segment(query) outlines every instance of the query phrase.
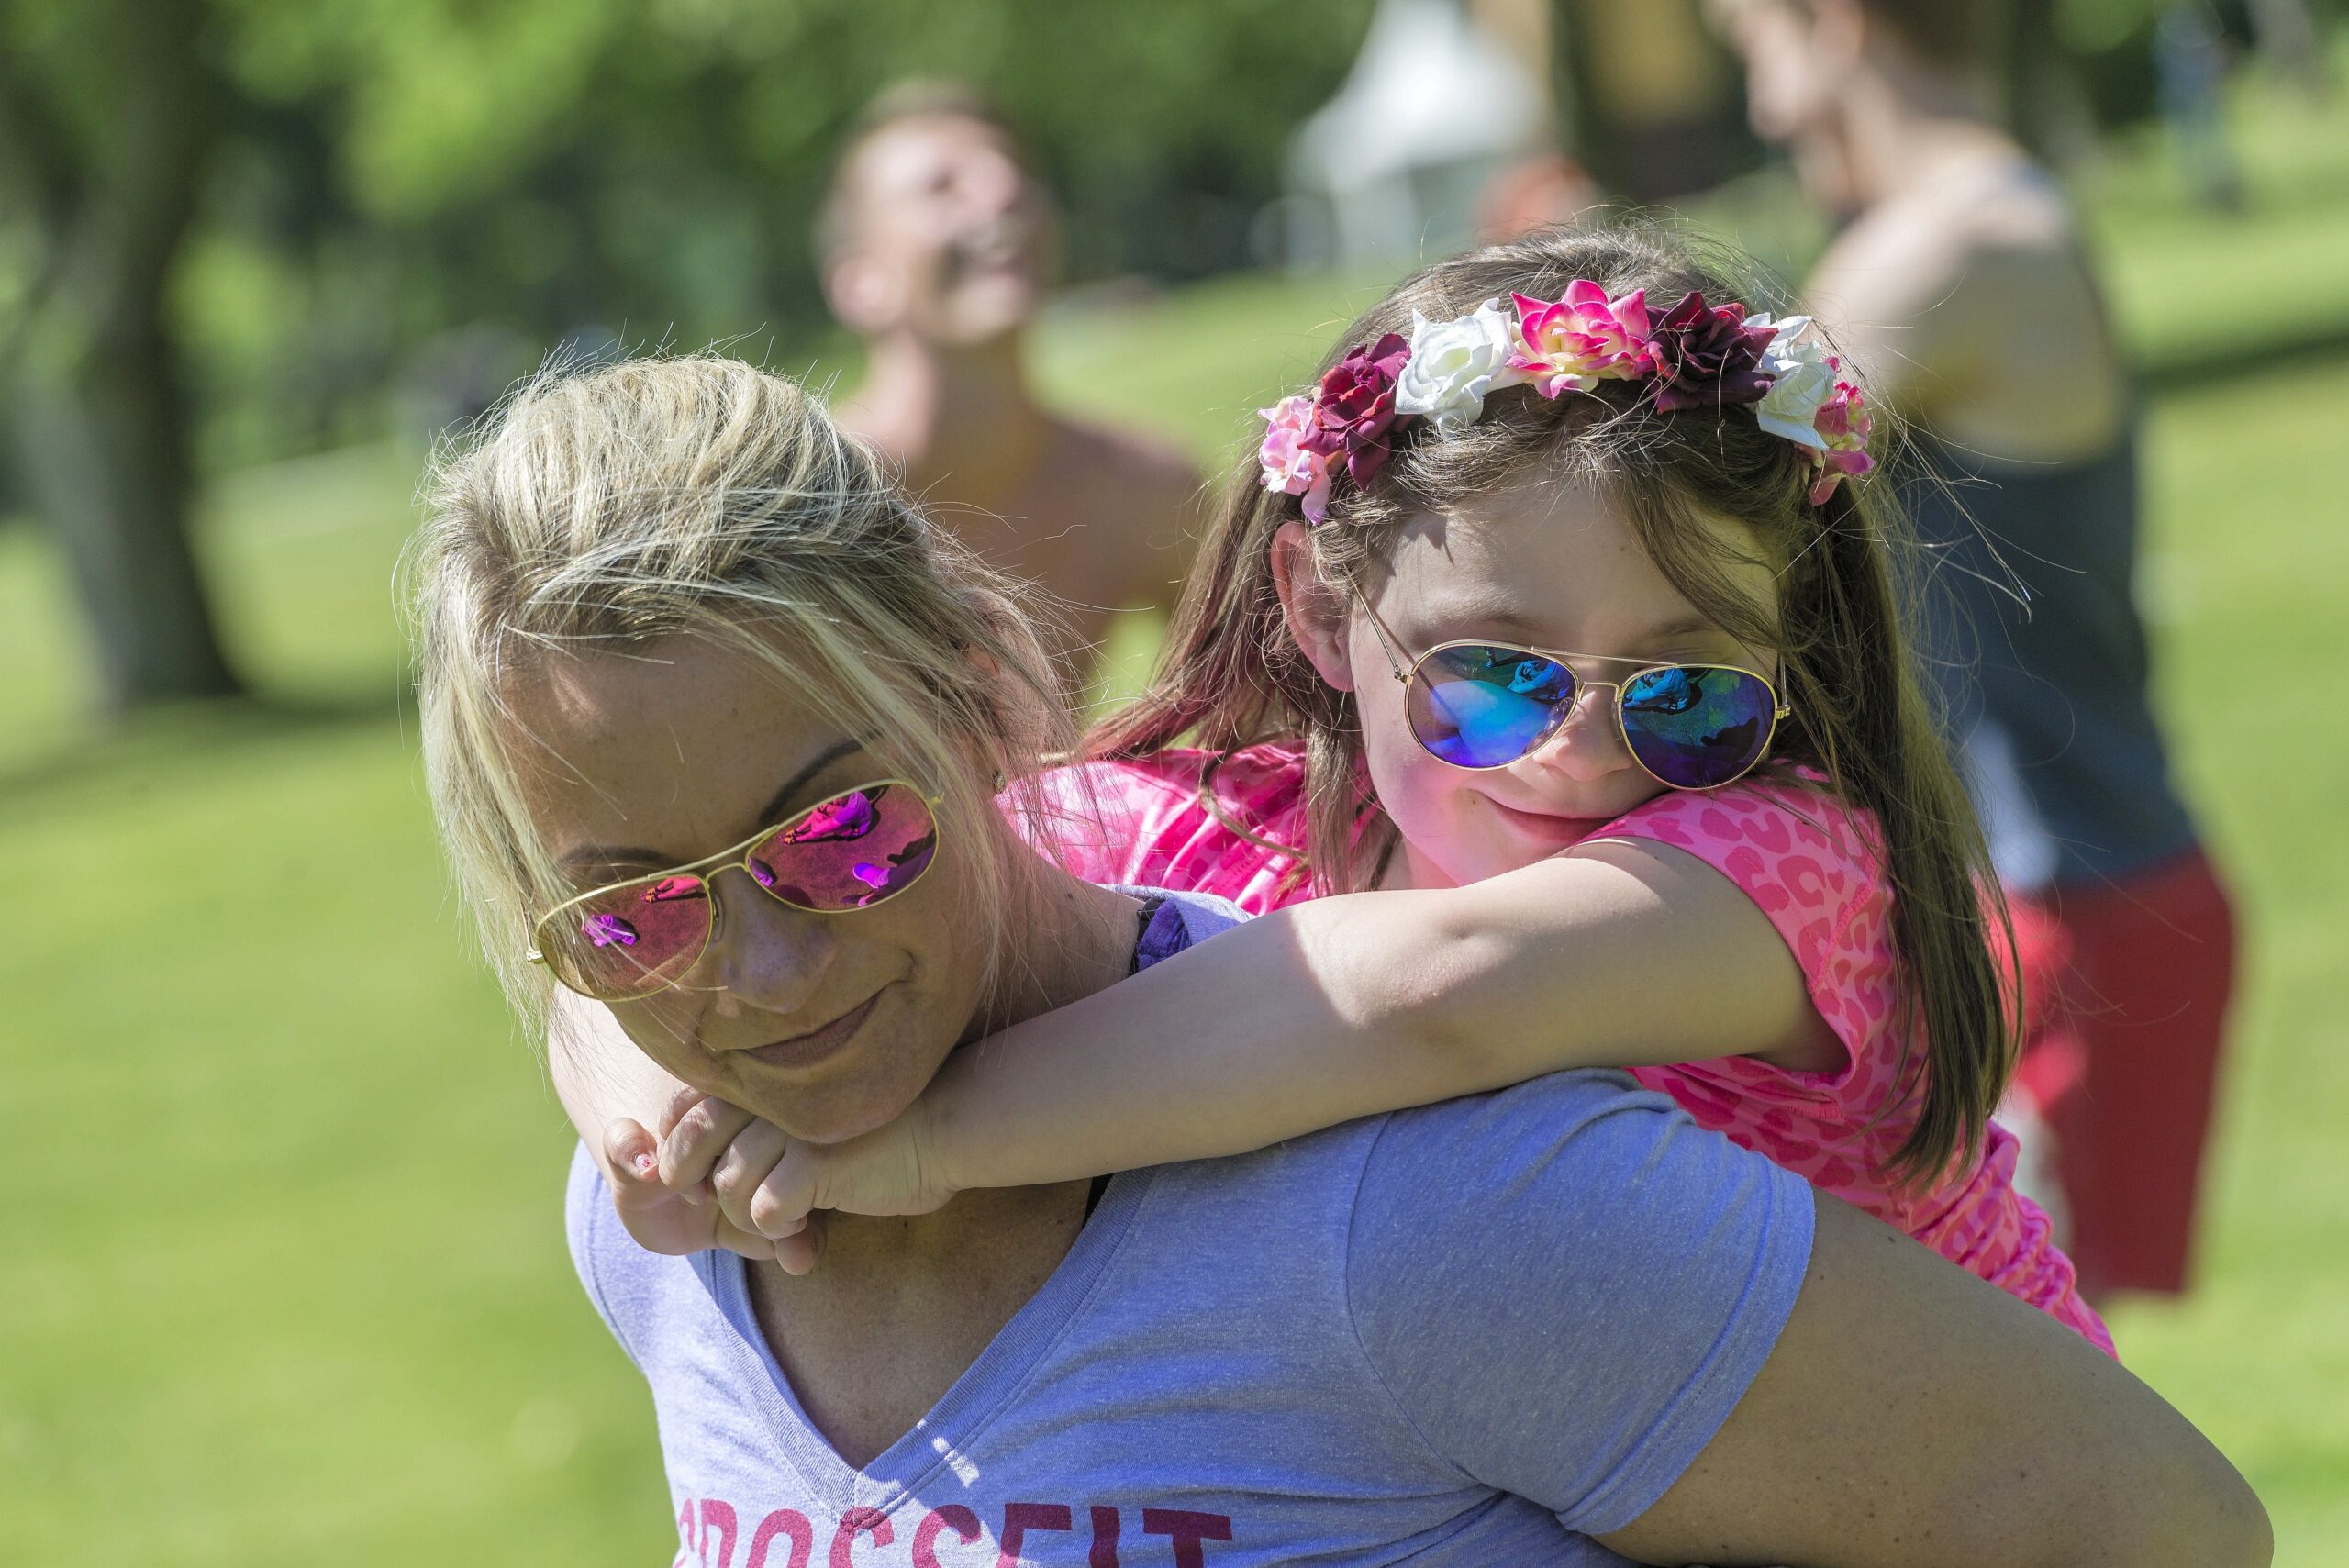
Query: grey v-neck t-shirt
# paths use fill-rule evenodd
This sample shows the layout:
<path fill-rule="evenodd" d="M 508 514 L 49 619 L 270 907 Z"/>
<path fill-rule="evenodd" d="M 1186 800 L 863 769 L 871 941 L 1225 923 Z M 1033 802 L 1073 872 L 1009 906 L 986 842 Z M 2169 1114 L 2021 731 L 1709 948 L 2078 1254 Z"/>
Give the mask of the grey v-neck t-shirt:
<path fill-rule="evenodd" d="M 919 1424 L 861 1470 L 844 1463 L 807 1419 L 754 1319 L 743 1259 L 718 1251 L 678 1259 L 644 1252 L 628 1237 L 584 1148 L 573 1158 L 567 1214 L 575 1265 L 598 1311 L 651 1387 L 680 1544 L 676 1562 L 705 1568 L 797 1568 L 1354 1564 L 1610 1564 L 1623 1561 L 1587 1539 L 1631 1523 L 1660 1497 L 1710 1440 L 1768 1355 L 1801 1286 L 1811 1242 L 1812 1196 L 1800 1179 L 1694 1125 L 1668 1101 L 1614 1073 L 1577 1073 L 1339 1128 L 1241 1158 L 1155 1168 L 1117 1177 L 1060 1266 Z M 1219 899 L 1171 895 L 1188 946 L 1240 917 Z"/>

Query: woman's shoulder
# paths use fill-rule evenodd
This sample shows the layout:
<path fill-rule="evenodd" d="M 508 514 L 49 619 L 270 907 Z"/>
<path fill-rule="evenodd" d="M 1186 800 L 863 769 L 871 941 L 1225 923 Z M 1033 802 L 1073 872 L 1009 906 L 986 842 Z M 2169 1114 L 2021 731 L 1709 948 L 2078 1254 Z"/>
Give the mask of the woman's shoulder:
<path fill-rule="evenodd" d="M 1636 1518 L 1683 1473 L 1744 1394 L 1772 1350 L 1802 1287 L 1810 1246 L 1813 1200 L 1802 1179 L 1721 1139 L 1698 1132 L 1677 1108 L 1613 1073 L 1571 1073 L 1382 1118 L 1356 1190 L 1345 1274 L 1348 1323 L 1386 1394 L 1431 1448 L 1476 1475 L 1523 1478 L 1508 1487 L 1553 1510 L 1573 1529 L 1604 1533 Z M 1528 1319 L 1575 1325 L 1573 1334 L 1526 1334 Z"/>

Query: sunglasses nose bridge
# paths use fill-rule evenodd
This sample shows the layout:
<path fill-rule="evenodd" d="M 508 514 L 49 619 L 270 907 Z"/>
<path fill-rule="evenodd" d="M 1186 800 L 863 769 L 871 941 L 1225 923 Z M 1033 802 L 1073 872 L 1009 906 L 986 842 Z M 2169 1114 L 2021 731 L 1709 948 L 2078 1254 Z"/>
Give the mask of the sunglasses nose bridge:
<path fill-rule="evenodd" d="M 1549 733 L 1527 755 L 1526 761 L 1579 778 L 1594 778 L 1632 762 L 1620 728 L 1620 683 L 1586 680 L 1568 671 L 1575 683 L 1564 711 Z"/>
<path fill-rule="evenodd" d="M 799 1007 L 817 988 L 838 944 L 839 933 L 833 922 L 782 900 L 738 859 L 707 873 L 711 927 L 705 947 L 696 967 L 718 992 L 773 1012 L 788 1013 Z M 742 871 L 743 878 L 719 880 L 719 872 Z"/>
<path fill-rule="evenodd" d="M 760 873 L 763 864 L 758 859 L 756 851 L 760 846 L 755 845 L 734 858 L 708 868 L 702 873 L 706 886 L 711 890 L 713 919 L 717 918 L 719 903 L 716 892 L 723 873 L 729 872 L 739 873 L 761 892 L 768 892 L 770 884 Z"/>

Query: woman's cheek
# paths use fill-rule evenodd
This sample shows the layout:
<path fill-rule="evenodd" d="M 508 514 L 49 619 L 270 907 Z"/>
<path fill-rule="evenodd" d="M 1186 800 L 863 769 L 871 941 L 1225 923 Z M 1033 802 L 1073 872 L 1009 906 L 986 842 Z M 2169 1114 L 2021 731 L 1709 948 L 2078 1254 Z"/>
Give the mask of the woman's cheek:
<path fill-rule="evenodd" d="M 709 1074 L 696 1072 L 694 1042 L 698 1037 L 698 1008 L 689 992 L 671 990 L 640 1001 L 616 1004 L 612 1008 L 624 1031 L 652 1062 L 675 1077 L 691 1084 Z"/>

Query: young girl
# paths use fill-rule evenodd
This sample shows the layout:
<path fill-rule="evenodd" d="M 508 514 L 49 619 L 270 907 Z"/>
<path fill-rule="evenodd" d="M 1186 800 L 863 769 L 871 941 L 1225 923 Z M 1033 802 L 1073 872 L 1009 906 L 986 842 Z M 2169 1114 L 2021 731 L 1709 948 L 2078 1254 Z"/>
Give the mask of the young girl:
<path fill-rule="evenodd" d="M 1314 391 L 1272 408 L 1259 462 L 1211 532 L 1154 690 L 1094 737 L 1093 762 L 1062 778 L 1069 799 L 1108 798 L 1108 836 L 1065 848 L 1093 879 L 1220 893 L 1264 917 L 1128 982 L 962 1051 L 900 1121 L 841 1145 L 797 1144 L 717 1102 L 673 1106 L 662 1150 L 630 1123 L 604 1140 L 627 1208 L 711 1176 L 730 1223 L 777 1239 L 787 1267 L 813 1263 L 812 1211 L 923 1212 L 966 1187 L 1020 1185 L 1255 1149 L 1349 1118 L 1580 1067 L 1623 1066 L 1691 1113 L 2111 1349 L 2038 1210 L 2012 1188 L 2013 1141 L 1990 1120 L 2015 1038 L 1982 841 L 1913 677 L 1897 605 L 1891 517 L 1870 484 L 1865 406 L 1805 322 L 1749 315 L 1723 271 L 1659 231 L 1629 228 L 1491 246 L 1419 272 L 1359 321 Z"/>

